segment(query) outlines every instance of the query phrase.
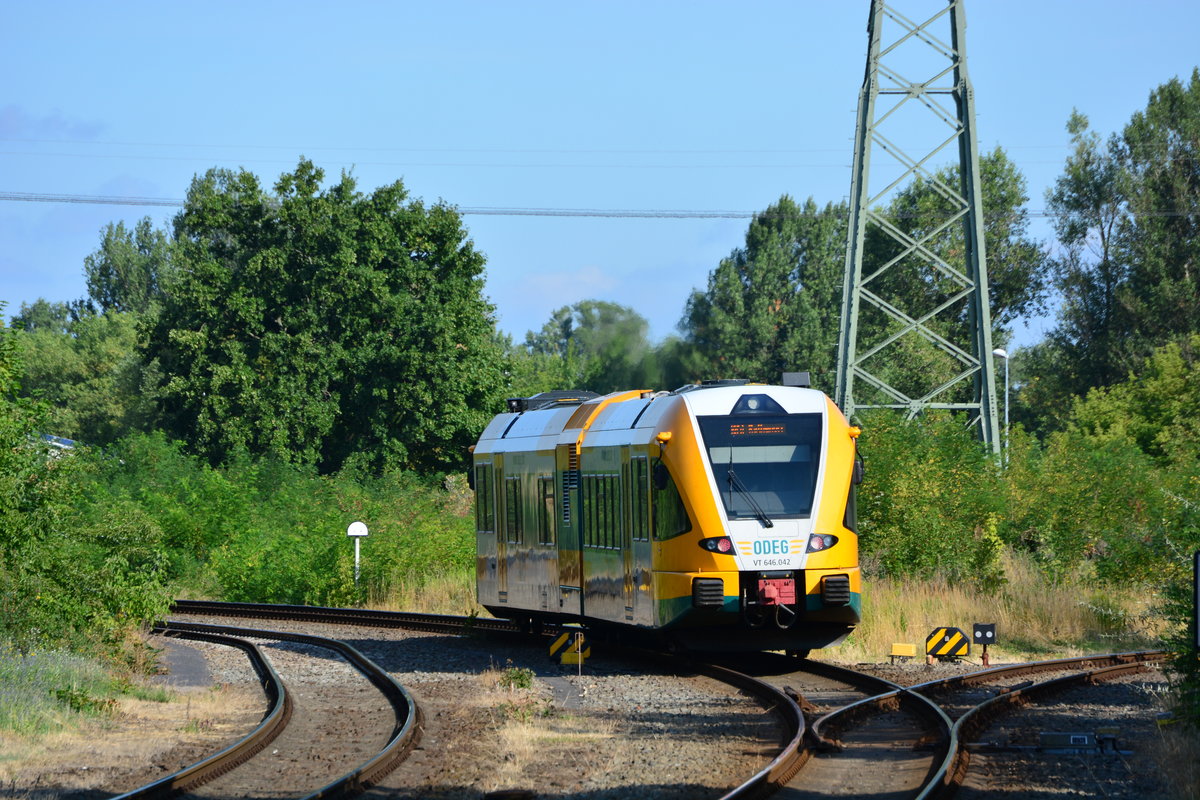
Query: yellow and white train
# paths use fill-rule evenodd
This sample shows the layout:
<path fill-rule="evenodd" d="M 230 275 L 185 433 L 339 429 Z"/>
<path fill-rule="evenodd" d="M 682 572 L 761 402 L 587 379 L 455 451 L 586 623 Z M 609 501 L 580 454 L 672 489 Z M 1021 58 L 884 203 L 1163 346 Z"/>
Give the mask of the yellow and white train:
<path fill-rule="evenodd" d="M 677 645 L 696 650 L 785 650 L 800 653 L 839 642 L 859 623 L 861 608 L 854 493 L 863 472 L 855 451 L 858 432 L 824 393 L 800 386 L 772 386 L 738 381 L 716 381 L 668 392 L 629 391 L 600 396 L 585 392 L 552 392 L 509 400 L 509 412 L 493 418 L 473 449 L 472 483 L 476 494 L 477 597 L 496 616 L 537 624 L 544 620 L 577 621 L 594 628 L 620 626 L 652 633 Z"/>

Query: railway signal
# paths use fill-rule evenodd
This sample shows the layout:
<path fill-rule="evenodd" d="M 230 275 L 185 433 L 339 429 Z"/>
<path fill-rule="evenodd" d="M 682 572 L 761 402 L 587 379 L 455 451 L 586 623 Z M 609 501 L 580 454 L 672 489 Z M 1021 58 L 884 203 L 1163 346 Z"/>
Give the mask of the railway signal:
<path fill-rule="evenodd" d="M 973 627 L 973 641 L 977 644 L 982 645 L 982 665 L 986 667 L 990 666 L 987 645 L 996 643 L 995 627 L 995 623 L 975 623 Z"/>

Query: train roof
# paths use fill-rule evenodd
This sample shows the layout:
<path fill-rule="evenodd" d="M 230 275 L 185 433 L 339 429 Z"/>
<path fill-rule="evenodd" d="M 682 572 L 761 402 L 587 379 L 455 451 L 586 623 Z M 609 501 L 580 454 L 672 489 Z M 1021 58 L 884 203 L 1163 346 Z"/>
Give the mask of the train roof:
<path fill-rule="evenodd" d="M 824 410 L 828 398 L 820 391 L 793 386 L 785 387 L 738 381 L 715 381 L 685 386 L 672 392 L 628 391 L 601 396 L 591 392 L 561 391 L 544 393 L 528 398 L 512 398 L 508 403 L 510 410 L 495 417 L 480 436 L 480 445 L 486 450 L 495 449 L 499 441 L 526 440 L 520 447 L 552 448 L 566 432 L 587 430 L 589 440 L 597 441 L 611 438 L 600 433 L 655 427 L 663 415 L 682 401 L 695 413 L 701 415 L 733 413 L 738 401 L 749 392 L 767 394 L 779 399 L 786 413 L 819 412 Z M 534 445 L 529 439 L 543 439 Z"/>

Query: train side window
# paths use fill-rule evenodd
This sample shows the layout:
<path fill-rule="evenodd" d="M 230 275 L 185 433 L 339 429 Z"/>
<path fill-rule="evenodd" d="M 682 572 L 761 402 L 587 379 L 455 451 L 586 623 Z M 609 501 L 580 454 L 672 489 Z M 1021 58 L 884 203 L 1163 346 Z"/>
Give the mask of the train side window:
<path fill-rule="evenodd" d="M 665 469 L 661 471 L 665 476 L 665 487 L 654 492 L 654 537 L 658 540 L 665 540 L 691 531 L 691 522 L 672 476 Z"/>
<path fill-rule="evenodd" d="M 598 476 L 594 479 L 596 490 L 597 540 L 596 545 L 602 548 L 610 547 L 609 495 L 606 476 Z"/>
<path fill-rule="evenodd" d="M 538 543 L 544 545 L 554 545 L 555 539 L 554 486 L 555 482 L 553 476 L 542 476 L 538 478 L 539 516 L 538 533 Z"/>
<path fill-rule="evenodd" d="M 506 542 L 515 544 L 522 542 L 522 505 L 521 480 L 519 476 L 505 478 L 505 515 L 506 529 L 505 534 Z"/>
<path fill-rule="evenodd" d="M 635 457 L 632 461 L 632 484 L 630 496 L 630 500 L 632 507 L 631 521 L 632 527 L 632 539 L 640 541 L 649 541 L 649 521 L 648 517 L 649 505 L 648 500 L 649 476 L 648 459 L 644 457 Z"/>
<path fill-rule="evenodd" d="M 476 530 L 481 533 L 492 533 L 495 529 L 495 511 L 492 478 L 493 468 L 491 464 L 480 464 L 475 467 L 476 501 Z"/>
<path fill-rule="evenodd" d="M 849 489 L 843 522 L 843 526 L 850 531 L 857 532 L 856 486 L 852 482 Z"/>
<path fill-rule="evenodd" d="M 584 546 L 593 548 L 612 549 L 620 548 L 621 533 L 620 474 L 588 475 L 582 479 L 583 529 Z"/>
<path fill-rule="evenodd" d="M 590 476 L 585 476 L 580 479 L 581 488 L 580 492 L 581 506 L 579 518 L 582 531 L 583 545 L 590 547 L 595 546 L 596 526 L 595 522 L 594 485 L 594 478 Z"/>
<path fill-rule="evenodd" d="M 609 506 L 608 513 L 609 526 L 608 531 L 608 547 L 615 549 L 621 549 L 623 540 L 623 518 L 621 505 L 620 474 L 612 474 L 607 477 Z"/>

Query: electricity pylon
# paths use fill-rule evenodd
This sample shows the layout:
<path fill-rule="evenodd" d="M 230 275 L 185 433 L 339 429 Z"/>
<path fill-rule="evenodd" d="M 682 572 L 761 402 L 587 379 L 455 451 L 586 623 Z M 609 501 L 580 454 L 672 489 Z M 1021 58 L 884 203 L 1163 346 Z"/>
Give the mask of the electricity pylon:
<path fill-rule="evenodd" d="M 963 0 L 950 0 L 925 23 L 915 24 L 884 0 L 873 0 L 868 26 L 869 48 L 857 119 L 835 401 L 848 417 L 865 408 L 904 409 L 910 418 L 929 408 L 963 410 L 985 444 L 1000 452 L 978 149 L 973 92 L 967 73 Z M 888 217 L 880 203 L 915 181 L 936 193 L 942 206 L 936 214 L 915 207 L 910 214 Z M 939 176 L 930 161 L 956 143 L 960 178 L 956 187 Z M 930 148 L 918 157 L 910 155 L 882 130 L 888 123 L 901 128 L 903 136 L 925 140 Z M 870 181 L 873 149 L 892 157 L 883 170 L 882 188 L 874 191 Z M 872 243 L 873 261 L 863 270 L 866 243 Z M 934 29 L 945 24 L 948 16 L 950 44 Z M 882 46 L 885 21 L 896 40 Z M 922 80 L 910 80 L 903 72 L 930 76 Z M 929 137 L 920 126 L 934 129 Z"/>

